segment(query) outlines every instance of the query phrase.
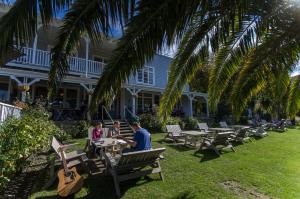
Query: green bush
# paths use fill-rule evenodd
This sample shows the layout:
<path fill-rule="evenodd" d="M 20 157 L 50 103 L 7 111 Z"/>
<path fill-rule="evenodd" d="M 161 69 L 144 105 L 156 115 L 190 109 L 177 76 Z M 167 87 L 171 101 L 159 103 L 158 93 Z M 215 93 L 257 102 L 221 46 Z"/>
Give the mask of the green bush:
<path fill-rule="evenodd" d="M 188 130 L 193 130 L 198 128 L 198 121 L 192 117 L 186 117 L 183 122 L 184 122 L 184 128 Z"/>
<path fill-rule="evenodd" d="M 22 117 L 18 119 L 12 117 L 7 119 L 0 127 L 0 193 L 4 187 L 7 182 L 16 172 L 20 172 L 24 166 L 28 163 L 27 160 L 31 155 L 39 151 L 48 150 L 50 145 L 50 140 L 53 135 L 57 137 L 60 140 L 66 139 L 67 137 L 65 133 L 60 129 L 51 121 L 49 121 L 48 117 L 49 115 L 45 109 L 41 108 L 30 108 L 22 111 Z"/>
<path fill-rule="evenodd" d="M 161 132 L 166 132 L 166 128 L 165 127 L 157 115 L 147 114 L 142 114 L 139 119 L 142 126 L 143 127 L 154 133 Z M 182 127 L 180 128 L 184 128 L 184 122 L 179 118 L 173 117 L 169 117 L 166 122 L 166 124 L 172 125 L 174 124 L 178 124 Z"/>
<path fill-rule="evenodd" d="M 148 129 L 148 130 L 154 132 L 152 133 L 162 132 L 163 130 L 163 124 L 162 124 L 157 116 L 150 114 L 143 114 L 141 115 L 140 116 L 140 120 L 139 118 L 142 127 Z"/>
<path fill-rule="evenodd" d="M 88 129 L 91 125 L 88 121 L 82 120 L 77 122 L 76 123 L 72 128 L 71 127 L 69 131 L 67 131 L 69 135 L 73 138 L 84 138 L 88 136 L 87 134 L 88 130 Z"/>

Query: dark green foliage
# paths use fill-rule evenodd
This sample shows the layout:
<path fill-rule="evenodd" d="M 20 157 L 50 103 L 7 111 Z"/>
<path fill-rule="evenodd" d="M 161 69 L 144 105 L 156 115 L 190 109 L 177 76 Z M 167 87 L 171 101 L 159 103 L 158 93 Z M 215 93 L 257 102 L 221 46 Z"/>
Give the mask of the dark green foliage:
<path fill-rule="evenodd" d="M 84 138 L 88 137 L 88 129 L 91 125 L 88 121 L 82 120 L 77 122 L 76 122 L 70 130 L 67 130 L 67 133 L 73 138 Z"/>
<path fill-rule="evenodd" d="M 152 133 L 154 133 L 165 132 L 166 130 L 165 126 L 161 121 L 157 115 L 147 114 L 143 114 L 141 115 L 140 116 L 140 122 L 142 127 L 147 129 Z M 178 118 L 173 117 L 169 117 L 166 122 L 166 124 L 179 124 L 183 127 L 184 127 L 184 123 Z"/>
<path fill-rule="evenodd" d="M 198 120 L 197 120 L 192 117 L 187 117 L 183 120 L 184 124 L 184 129 L 189 130 L 194 130 L 198 128 Z"/>

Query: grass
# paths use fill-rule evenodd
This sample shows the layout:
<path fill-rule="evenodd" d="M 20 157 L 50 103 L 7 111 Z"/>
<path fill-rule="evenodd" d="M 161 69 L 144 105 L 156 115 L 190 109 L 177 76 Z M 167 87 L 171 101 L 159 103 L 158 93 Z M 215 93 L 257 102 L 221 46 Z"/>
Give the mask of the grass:
<path fill-rule="evenodd" d="M 268 137 L 254 141 L 254 142 L 236 146 L 236 153 L 230 152 L 226 152 L 220 157 L 216 157 L 213 153 L 207 152 L 199 153 L 195 153 L 195 149 L 187 148 L 162 141 L 163 134 L 153 134 L 153 145 L 156 147 L 166 147 L 165 160 L 161 161 L 162 166 L 165 178 L 165 182 L 160 181 L 158 175 L 153 175 L 148 178 L 129 181 L 121 183 L 122 198 L 179 198 L 183 199 L 202 198 L 255 198 L 255 196 L 248 194 L 244 195 L 243 190 L 252 190 L 263 194 L 272 198 L 279 198 L 290 199 L 300 198 L 300 136 L 300 130 L 295 129 L 291 129 L 284 133 L 279 133 L 271 132 Z M 94 176 L 85 179 L 85 183 L 83 189 L 75 195 L 75 198 L 114 198 L 114 189 L 112 180 L 109 176 L 105 177 Z M 34 193 L 30 198 L 56 198 L 56 187 L 53 187 L 48 190 L 44 190 Z M 234 181 L 238 183 L 240 187 L 239 189 L 225 189 L 222 183 L 228 181 Z M 83 146 L 83 140 L 79 140 Z"/>

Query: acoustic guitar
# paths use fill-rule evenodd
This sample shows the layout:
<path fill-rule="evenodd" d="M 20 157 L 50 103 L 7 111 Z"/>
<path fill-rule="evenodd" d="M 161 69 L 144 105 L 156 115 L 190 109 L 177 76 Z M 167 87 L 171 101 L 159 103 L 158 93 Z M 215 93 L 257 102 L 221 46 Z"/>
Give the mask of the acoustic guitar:
<path fill-rule="evenodd" d="M 59 196 L 66 197 L 75 193 L 79 191 L 83 185 L 83 179 L 77 172 L 76 167 L 74 167 L 70 169 L 68 169 L 67 164 L 64 153 L 63 154 L 63 149 L 60 149 L 61 156 L 63 163 L 63 169 L 61 169 L 58 173 L 59 183 L 57 188 L 57 192 Z"/>

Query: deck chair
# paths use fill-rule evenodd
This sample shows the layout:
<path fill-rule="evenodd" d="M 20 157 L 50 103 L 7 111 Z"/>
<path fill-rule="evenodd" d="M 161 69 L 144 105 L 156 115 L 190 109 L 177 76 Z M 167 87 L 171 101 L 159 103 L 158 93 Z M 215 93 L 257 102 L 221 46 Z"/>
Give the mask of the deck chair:
<path fill-rule="evenodd" d="M 180 127 L 179 125 L 166 125 L 167 131 L 167 136 L 166 134 L 165 139 L 170 139 L 174 141 L 176 144 L 176 141 L 184 141 L 185 135 L 182 134 L 183 132 Z"/>
<path fill-rule="evenodd" d="M 85 162 L 86 163 L 88 159 L 86 153 L 80 150 L 74 150 L 70 152 L 66 152 L 66 150 L 71 148 L 72 147 L 78 143 L 73 144 L 63 145 L 57 141 L 57 139 L 53 136 L 51 145 L 54 150 L 56 153 L 60 161 L 62 161 L 61 152 L 60 150 L 63 150 L 63 152 L 65 159 L 66 159 L 68 168 L 81 164 L 86 168 Z"/>
<path fill-rule="evenodd" d="M 213 131 L 210 131 L 208 126 L 207 123 L 199 123 L 198 121 L 198 128 L 202 131 L 203 131 L 207 133 L 213 133 Z"/>
<path fill-rule="evenodd" d="M 255 128 L 251 128 L 247 130 L 249 133 L 249 135 L 256 137 L 261 137 L 261 138 L 266 136 L 269 134 L 265 131 L 264 127 L 259 127 Z"/>
<path fill-rule="evenodd" d="M 125 181 L 132 179 L 137 178 L 151 174 L 157 173 L 160 175 L 160 179 L 163 180 L 163 176 L 159 161 L 159 157 L 165 150 L 165 148 L 158 148 L 149 150 L 133 152 L 128 153 L 124 153 L 118 158 L 114 158 L 110 153 L 106 153 L 105 156 L 107 164 L 107 170 L 113 177 L 116 194 L 118 198 L 121 196 L 119 184 L 120 182 Z"/>
<path fill-rule="evenodd" d="M 251 141 L 252 143 L 252 140 L 250 136 L 249 135 L 248 129 L 250 128 L 242 128 L 238 130 L 237 130 L 235 135 L 232 136 L 232 137 L 234 141 L 243 143 L 247 141 Z"/>
<path fill-rule="evenodd" d="M 220 127 L 223 128 L 228 128 L 228 126 L 226 122 L 224 121 L 220 121 L 222 122 L 219 122 Z"/>
<path fill-rule="evenodd" d="M 235 150 L 233 146 L 230 142 L 232 140 L 231 138 L 231 134 L 229 133 L 217 133 L 215 137 L 211 139 L 209 138 L 205 138 L 201 144 L 199 150 L 203 150 L 203 148 L 209 149 L 213 150 L 218 156 L 222 155 L 220 153 L 221 150 L 226 149 L 231 149 L 234 153 L 235 151 Z"/>

